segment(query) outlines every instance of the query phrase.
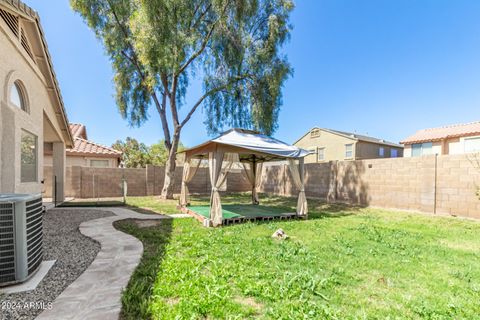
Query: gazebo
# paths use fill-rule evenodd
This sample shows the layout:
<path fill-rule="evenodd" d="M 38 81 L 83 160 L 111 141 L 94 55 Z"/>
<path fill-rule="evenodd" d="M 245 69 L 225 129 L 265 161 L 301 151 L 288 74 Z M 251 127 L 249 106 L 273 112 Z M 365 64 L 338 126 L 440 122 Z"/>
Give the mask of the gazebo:
<path fill-rule="evenodd" d="M 189 203 L 189 197 L 188 184 L 194 176 L 202 161 L 208 159 L 209 174 L 211 185 L 210 207 L 208 217 L 204 221 L 206 225 L 218 226 L 223 224 L 224 219 L 219 191 L 226 181 L 227 176 L 235 162 L 240 164 L 251 186 L 252 196 L 252 204 L 259 204 L 257 189 L 259 187 L 263 163 L 273 161 L 287 161 L 294 183 L 299 192 L 295 216 L 306 218 L 308 213 L 307 202 L 304 187 L 304 157 L 309 154 L 309 151 L 288 144 L 268 136 L 249 130 L 236 128 L 225 132 L 218 137 L 185 151 L 185 162 L 183 171 L 180 200 L 180 205 L 185 212 L 192 213 L 186 208 Z"/>

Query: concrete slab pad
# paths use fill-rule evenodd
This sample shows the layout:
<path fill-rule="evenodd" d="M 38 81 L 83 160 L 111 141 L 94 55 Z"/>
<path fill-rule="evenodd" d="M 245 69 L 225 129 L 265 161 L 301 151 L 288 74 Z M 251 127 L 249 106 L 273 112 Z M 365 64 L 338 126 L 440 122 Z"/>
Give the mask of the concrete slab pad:
<path fill-rule="evenodd" d="M 40 266 L 36 273 L 29 279 L 25 282 L 6 287 L 0 289 L 0 293 L 8 294 L 28 291 L 35 290 L 38 285 L 48 272 L 57 260 L 50 260 L 48 261 L 43 261 Z"/>

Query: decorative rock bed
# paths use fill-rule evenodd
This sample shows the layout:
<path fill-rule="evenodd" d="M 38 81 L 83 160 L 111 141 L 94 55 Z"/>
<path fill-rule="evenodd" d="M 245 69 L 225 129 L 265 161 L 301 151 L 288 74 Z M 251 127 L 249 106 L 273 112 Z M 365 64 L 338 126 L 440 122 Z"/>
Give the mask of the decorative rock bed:
<path fill-rule="evenodd" d="M 54 265 L 35 290 L 26 292 L 10 294 L 0 296 L 0 319 L 33 319 L 45 309 L 51 307 L 51 304 L 59 294 L 85 271 L 95 258 L 100 249 L 99 243 L 81 234 L 78 227 L 82 222 L 105 217 L 113 216 L 115 214 L 105 211 L 87 209 L 69 210 L 55 209 L 46 212 L 44 216 L 44 260 L 56 260 Z"/>

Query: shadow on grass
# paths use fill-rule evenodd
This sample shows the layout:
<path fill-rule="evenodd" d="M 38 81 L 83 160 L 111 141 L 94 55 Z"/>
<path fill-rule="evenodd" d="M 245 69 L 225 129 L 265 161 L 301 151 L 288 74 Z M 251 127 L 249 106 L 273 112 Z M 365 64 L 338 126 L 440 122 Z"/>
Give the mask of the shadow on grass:
<path fill-rule="evenodd" d="M 307 198 L 308 206 L 308 219 L 311 220 L 315 219 L 334 218 L 349 216 L 354 214 L 358 214 L 365 206 L 352 205 L 341 203 L 328 203 L 324 200 L 312 198 Z M 260 201 L 263 205 L 267 206 L 271 205 L 279 208 L 288 209 L 293 212 L 295 212 L 297 203 L 297 198 L 293 197 L 273 196 L 261 195 Z"/>
<path fill-rule="evenodd" d="M 120 200 L 104 200 L 100 199 L 98 200 L 94 200 L 80 201 L 74 200 L 65 202 L 61 204 L 57 205 L 57 207 L 115 207 L 124 206 L 125 204 Z"/>
<path fill-rule="evenodd" d="M 135 237 L 143 243 L 144 251 L 141 260 L 130 279 L 129 283 L 122 293 L 122 309 L 120 319 L 152 319 L 152 315 L 149 307 L 152 297 L 157 275 L 165 255 L 166 248 L 170 241 L 172 232 L 172 218 L 167 217 L 164 219 L 127 219 L 114 222 L 114 227 L 119 230 Z M 148 213 L 158 215 L 155 211 Z"/>
<path fill-rule="evenodd" d="M 158 216 L 159 215 L 163 215 L 163 213 L 158 212 L 148 209 L 131 205 L 127 205 L 126 208 L 139 213 L 147 215 L 154 215 Z"/>

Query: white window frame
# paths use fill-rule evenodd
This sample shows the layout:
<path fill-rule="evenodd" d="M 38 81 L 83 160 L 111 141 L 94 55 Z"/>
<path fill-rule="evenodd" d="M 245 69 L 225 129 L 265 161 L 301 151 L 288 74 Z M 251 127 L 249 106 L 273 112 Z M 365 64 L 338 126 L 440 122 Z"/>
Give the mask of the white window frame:
<path fill-rule="evenodd" d="M 473 137 L 468 137 L 464 138 L 464 153 L 473 153 L 480 152 L 480 146 L 475 149 L 469 150 L 471 149 L 467 149 L 467 141 L 480 141 L 480 136 L 477 136 Z"/>
<path fill-rule="evenodd" d="M 23 84 L 20 80 L 15 80 L 17 81 L 14 81 L 10 89 L 9 98 L 9 104 L 27 113 L 29 113 L 28 97 L 26 91 L 26 90 Z M 13 101 L 12 96 L 13 98 L 13 94 L 18 95 L 18 102 Z"/>
<path fill-rule="evenodd" d="M 354 144 L 352 143 L 350 144 L 345 144 L 345 159 L 352 159 L 353 157 L 353 148 Z M 348 150 L 349 146 L 352 149 Z"/>
<path fill-rule="evenodd" d="M 385 155 L 385 148 L 383 147 L 379 147 L 379 154 L 378 152 L 379 157 L 384 157 Z"/>
<path fill-rule="evenodd" d="M 431 142 L 425 142 L 421 143 L 411 144 L 411 156 L 414 157 L 429 155 L 433 154 L 433 143 Z M 420 154 L 418 155 L 414 155 L 414 146 L 419 146 Z M 429 150 L 429 152 L 426 151 Z M 428 144 L 428 148 L 427 146 Z"/>
<path fill-rule="evenodd" d="M 321 147 L 317 148 L 317 160 L 318 162 L 325 161 L 325 147 Z M 320 160 L 320 153 L 321 155 L 320 151 L 322 151 L 322 157 Z"/>

